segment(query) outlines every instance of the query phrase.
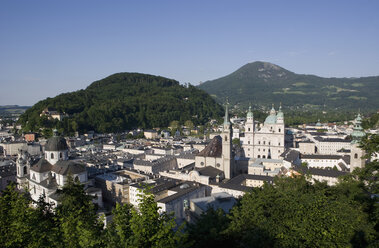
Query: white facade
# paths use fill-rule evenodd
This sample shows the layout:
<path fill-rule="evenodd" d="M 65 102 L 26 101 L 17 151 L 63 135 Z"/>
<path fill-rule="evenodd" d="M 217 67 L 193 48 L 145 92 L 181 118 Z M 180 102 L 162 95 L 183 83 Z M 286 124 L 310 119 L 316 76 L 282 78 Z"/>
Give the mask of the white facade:
<path fill-rule="evenodd" d="M 245 157 L 252 158 L 264 158 L 279 159 L 281 154 L 284 152 L 285 138 L 285 132 L 284 117 L 280 107 L 277 114 L 274 108 L 273 108 L 263 124 L 259 126 L 255 123 L 253 115 L 250 107 L 245 125 L 245 136 L 242 142 L 242 147 L 245 153 Z"/>

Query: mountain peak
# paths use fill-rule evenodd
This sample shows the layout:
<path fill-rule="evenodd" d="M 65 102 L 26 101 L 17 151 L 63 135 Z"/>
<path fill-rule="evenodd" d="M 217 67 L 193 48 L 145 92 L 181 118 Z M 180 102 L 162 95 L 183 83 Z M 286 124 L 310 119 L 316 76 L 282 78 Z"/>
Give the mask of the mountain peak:
<path fill-rule="evenodd" d="M 379 77 L 361 78 L 324 78 L 313 75 L 297 74 L 272 63 L 261 61 L 257 61 L 246 64 L 237 70 L 226 76 L 213 80 L 205 82 L 199 86 L 214 97 L 220 102 L 229 99 L 232 104 L 239 104 L 247 107 L 253 98 L 256 105 L 268 106 L 272 103 L 279 104 L 281 101 L 284 105 L 302 107 L 306 105 L 323 108 L 327 107 L 344 109 L 351 108 L 364 104 L 368 107 L 377 108 L 379 101 L 377 97 Z"/>

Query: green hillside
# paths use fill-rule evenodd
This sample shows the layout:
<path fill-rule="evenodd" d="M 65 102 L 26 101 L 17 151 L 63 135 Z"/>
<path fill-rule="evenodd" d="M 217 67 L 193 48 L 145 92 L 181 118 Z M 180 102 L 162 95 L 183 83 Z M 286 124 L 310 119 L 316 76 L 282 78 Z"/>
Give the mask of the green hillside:
<path fill-rule="evenodd" d="M 23 126 L 25 131 L 40 131 L 46 128 L 56 127 L 62 131 L 69 133 L 76 131 L 82 131 L 94 130 L 100 132 L 115 132 L 139 127 L 144 128 L 167 127 L 171 121 L 177 120 L 183 123 L 187 120 L 191 120 L 195 124 L 204 124 L 210 118 L 216 118 L 221 116 L 223 112 L 222 107 L 215 102 L 208 94 L 194 86 L 183 87 L 177 81 L 157 76 L 135 73 L 118 73 L 93 83 L 84 90 L 62 94 L 52 98 L 48 98 L 39 102 L 29 109 L 21 116 L 19 121 Z M 48 120 L 47 116 L 40 117 L 40 113 L 47 107 L 53 108 L 60 112 L 68 113 L 69 117 L 60 122 L 56 120 Z"/>
<path fill-rule="evenodd" d="M 223 102 L 228 98 L 231 103 L 245 107 L 251 102 L 256 106 L 271 106 L 272 103 L 279 104 L 281 101 L 285 106 L 293 108 L 299 107 L 309 109 L 315 108 L 334 109 L 358 109 L 371 111 L 379 109 L 379 76 L 372 77 L 350 78 L 325 78 L 312 75 L 297 74 L 273 64 L 265 62 L 253 62 L 245 65 L 236 71 L 224 77 L 214 80 L 205 82 L 197 87 L 204 90 L 210 94 L 219 102 Z"/>

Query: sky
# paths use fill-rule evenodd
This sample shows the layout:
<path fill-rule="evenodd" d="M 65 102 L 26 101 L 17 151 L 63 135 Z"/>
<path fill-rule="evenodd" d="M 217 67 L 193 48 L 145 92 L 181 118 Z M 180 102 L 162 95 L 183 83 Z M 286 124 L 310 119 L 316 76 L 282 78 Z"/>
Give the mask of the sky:
<path fill-rule="evenodd" d="M 32 105 L 48 97 L 53 97 L 59 94 L 86 88 L 91 83 L 118 72 L 137 72 L 163 76 L 196 85 L 200 82 L 211 80 L 227 75 L 249 62 L 260 61 L 271 62 L 296 73 L 311 74 L 326 77 L 355 77 L 379 75 L 379 1 L 373 0 L 283 1 L 225 0 L 158 0 L 117 1 L 113 0 L 66 0 L 62 1 L 40 0 L 0 0 L 0 105 Z"/>

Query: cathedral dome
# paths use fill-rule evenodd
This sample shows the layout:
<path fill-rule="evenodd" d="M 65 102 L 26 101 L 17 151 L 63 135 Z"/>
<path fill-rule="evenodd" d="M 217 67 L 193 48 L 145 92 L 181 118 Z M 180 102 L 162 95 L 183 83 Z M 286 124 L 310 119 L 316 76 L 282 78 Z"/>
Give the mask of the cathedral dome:
<path fill-rule="evenodd" d="M 277 116 L 275 115 L 269 115 L 265 120 L 265 122 L 263 123 L 268 124 L 276 124 L 277 118 Z"/>
<path fill-rule="evenodd" d="M 55 136 L 49 139 L 48 140 L 45 146 L 45 151 L 59 151 L 68 150 L 68 147 L 66 141 L 63 137 L 59 137 Z"/>

